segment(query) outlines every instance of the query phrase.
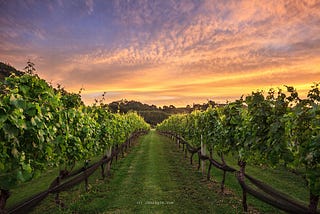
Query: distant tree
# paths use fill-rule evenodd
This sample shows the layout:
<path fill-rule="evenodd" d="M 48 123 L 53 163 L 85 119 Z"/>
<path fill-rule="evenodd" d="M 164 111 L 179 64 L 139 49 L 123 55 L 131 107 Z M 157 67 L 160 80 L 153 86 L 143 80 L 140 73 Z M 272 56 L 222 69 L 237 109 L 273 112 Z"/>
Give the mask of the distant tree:
<path fill-rule="evenodd" d="M 24 69 L 27 74 L 33 75 L 36 70 L 35 68 L 35 64 L 34 63 L 30 61 L 30 58 L 27 63 L 27 65 Z"/>
<path fill-rule="evenodd" d="M 114 101 L 108 104 L 109 107 L 112 112 L 116 112 L 118 111 L 122 113 L 125 113 L 129 111 L 147 111 L 158 110 L 157 106 L 153 105 L 144 104 L 138 101 L 130 100 L 132 101 L 130 101 L 123 99 L 124 100 Z"/>
<path fill-rule="evenodd" d="M 167 113 L 159 110 L 149 110 L 147 111 L 139 111 L 138 114 L 142 116 L 146 122 L 153 126 L 154 127 L 158 124 L 162 122 L 162 121 L 166 119 L 171 115 Z"/>
<path fill-rule="evenodd" d="M 0 81 L 4 80 L 6 76 L 7 77 L 9 77 L 13 72 L 16 75 L 20 76 L 23 75 L 23 72 L 18 70 L 13 67 L 8 63 L 6 63 L 0 62 Z"/>
<path fill-rule="evenodd" d="M 195 104 L 194 102 L 193 106 L 193 110 L 200 110 L 202 106 L 201 104 Z"/>
<path fill-rule="evenodd" d="M 215 107 L 216 106 L 216 102 L 212 100 L 208 100 L 208 104 L 207 102 L 209 108 L 211 105 L 211 107 Z"/>
<path fill-rule="evenodd" d="M 187 104 L 185 108 L 187 113 L 191 113 L 193 109 L 192 108 L 189 104 L 188 105 Z"/>
<path fill-rule="evenodd" d="M 167 111 L 169 108 L 169 107 L 165 105 L 162 107 L 163 111 Z"/>

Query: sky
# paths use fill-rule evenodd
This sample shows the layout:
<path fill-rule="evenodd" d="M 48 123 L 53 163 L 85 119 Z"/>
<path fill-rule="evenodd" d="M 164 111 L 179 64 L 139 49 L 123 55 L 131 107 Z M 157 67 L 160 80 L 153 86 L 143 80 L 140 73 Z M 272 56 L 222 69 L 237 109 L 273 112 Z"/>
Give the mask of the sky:
<path fill-rule="evenodd" d="M 184 106 L 195 103 L 204 103 L 211 100 L 221 103 L 234 100 L 259 89 L 267 91 L 271 87 L 275 88 L 293 84 L 303 96 L 310 88 L 313 82 L 320 82 L 320 0 L 139 0 L 0 0 L 0 61 L 8 63 L 21 70 L 25 67 L 29 58 L 35 65 L 37 74 L 55 86 L 58 82 L 70 92 L 77 92 L 83 87 L 82 97 L 86 104 L 90 104 L 106 92 L 106 102 L 123 99 L 139 101 L 160 106 L 167 105 Z"/>

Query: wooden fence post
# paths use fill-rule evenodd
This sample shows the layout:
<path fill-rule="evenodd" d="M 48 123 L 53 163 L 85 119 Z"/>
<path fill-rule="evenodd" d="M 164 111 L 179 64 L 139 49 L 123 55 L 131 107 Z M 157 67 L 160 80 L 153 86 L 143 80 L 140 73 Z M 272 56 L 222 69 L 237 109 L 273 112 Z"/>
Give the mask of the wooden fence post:
<path fill-rule="evenodd" d="M 203 137 L 201 133 L 201 155 L 205 156 L 206 154 L 206 144 L 203 143 Z M 205 160 L 202 160 L 201 163 L 201 169 L 203 177 L 205 174 L 206 176 L 206 171 L 205 167 L 206 169 L 205 164 Z"/>
<path fill-rule="evenodd" d="M 106 170 L 107 176 L 110 176 L 111 175 L 110 171 L 111 167 L 111 161 L 107 162 L 106 166 Z M 107 158 L 111 157 L 112 153 L 112 145 L 107 151 Z"/>

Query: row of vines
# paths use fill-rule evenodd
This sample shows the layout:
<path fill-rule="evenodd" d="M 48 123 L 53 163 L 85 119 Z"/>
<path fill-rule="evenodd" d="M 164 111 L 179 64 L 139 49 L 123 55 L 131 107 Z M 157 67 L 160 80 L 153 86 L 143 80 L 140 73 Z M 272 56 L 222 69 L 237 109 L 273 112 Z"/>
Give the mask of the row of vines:
<path fill-rule="evenodd" d="M 4 209 L 6 201 L 10 194 L 9 190 L 19 183 L 28 181 L 38 176 L 44 171 L 53 167 L 59 167 L 61 172 L 70 172 L 74 167 L 76 162 L 87 160 L 96 156 L 110 155 L 112 148 L 117 147 L 128 139 L 132 133 L 143 130 L 148 130 L 149 126 L 145 123 L 143 119 L 135 113 L 119 114 L 110 113 L 102 102 L 97 102 L 92 106 L 85 106 L 81 100 L 80 94 L 70 93 L 66 92 L 62 87 L 54 88 L 44 80 L 35 75 L 26 74 L 21 76 L 11 76 L 6 78 L 5 81 L 0 83 L 0 186 L 1 190 L 0 203 L 0 210 Z"/>
<path fill-rule="evenodd" d="M 245 168 L 247 163 L 263 165 L 272 167 L 283 166 L 292 171 L 299 172 L 307 181 L 310 194 L 308 213 L 316 213 L 319 200 L 320 188 L 320 97 L 319 84 L 314 84 L 309 91 L 305 99 L 300 98 L 296 90 L 292 87 L 286 86 L 286 92 L 280 89 L 276 90 L 272 89 L 265 96 L 262 91 L 258 91 L 222 106 L 213 108 L 209 108 L 205 111 L 195 111 L 190 114 L 173 115 L 157 126 L 157 130 L 166 133 L 170 134 L 178 139 L 182 139 L 189 143 L 196 151 L 199 150 L 201 142 L 205 144 L 210 153 L 211 159 L 213 153 L 218 154 L 222 162 L 221 166 L 226 165 L 224 158 L 225 155 L 232 155 L 238 160 L 240 180 L 244 181 L 245 177 Z"/>

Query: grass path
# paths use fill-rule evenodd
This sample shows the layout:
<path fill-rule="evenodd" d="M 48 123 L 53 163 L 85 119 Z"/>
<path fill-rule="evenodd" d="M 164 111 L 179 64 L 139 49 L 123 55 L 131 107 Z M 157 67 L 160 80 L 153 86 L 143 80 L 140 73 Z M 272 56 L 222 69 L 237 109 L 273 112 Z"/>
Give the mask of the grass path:
<path fill-rule="evenodd" d="M 155 131 L 151 131 L 150 133 L 140 138 L 139 142 L 130 152 L 126 157 L 122 159 L 113 167 L 112 176 L 108 181 L 103 181 L 99 179 L 99 172 L 90 178 L 91 188 L 89 192 L 83 192 L 83 186 L 76 187 L 70 191 L 61 194 L 61 199 L 66 202 L 67 208 L 62 209 L 56 208 L 53 202 L 53 196 L 42 203 L 39 207 L 34 210 L 34 213 L 241 213 L 241 206 L 239 200 L 231 196 L 221 198 L 221 196 L 209 187 L 210 183 L 204 180 L 199 172 L 196 172 L 191 166 L 187 164 L 182 154 L 168 138 L 158 135 Z"/>

